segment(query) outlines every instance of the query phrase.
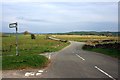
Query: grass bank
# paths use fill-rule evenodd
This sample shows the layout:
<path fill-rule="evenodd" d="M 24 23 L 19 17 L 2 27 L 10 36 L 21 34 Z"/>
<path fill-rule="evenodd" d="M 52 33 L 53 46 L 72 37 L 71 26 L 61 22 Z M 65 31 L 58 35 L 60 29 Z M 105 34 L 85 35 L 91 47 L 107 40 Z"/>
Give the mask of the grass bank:
<path fill-rule="evenodd" d="M 68 45 L 70 44 L 67 41 L 66 43 L 64 42 L 57 41 L 46 39 L 46 36 L 44 35 L 35 35 L 36 37 L 36 39 L 32 40 L 30 35 L 18 35 L 18 49 L 20 56 L 16 56 L 16 52 L 15 48 L 16 46 L 15 44 L 16 40 L 15 42 L 16 38 L 15 35 L 10 35 L 12 36 L 2 37 L 2 69 L 5 70 L 19 69 L 34 68 L 41 68 L 47 66 L 47 65 L 49 62 L 49 60 L 45 57 L 41 55 L 37 55 L 39 54 L 49 52 L 53 52 L 58 51 L 67 46 Z"/>
<path fill-rule="evenodd" d="M 93 51 L 93 52 L 98 52 L 98 53 L 101 53 L 106 55 L 108 55 L 112 57 L 119 58 L 120 56 L 119 52 L 120 52 L 120 50 L 118 48 L 115 44 L 113 44 L 114 46 L 112 46 L 113 48 L 111 48 L 111 46 L 109 46 L 110 48 L 107 47 L 107 48 L 106 48 L 102 46 L 100 47 L 98 46 L 99 47 L 91 46 L 91 45 L 85 45 L 83 47 L 84 50 Z M 117 47 L 115 48 L 115 46 Z M 108 45 L 110 45 L 108 44 Z"/>
<path fill-rule="evenodd" d="M 35 68 L 42 68 L 46 66 L 48 66 L 46 65 L 50 62 L 49 61 L 45 56 L 37 55 L 25 55 L 23 56 L 3 56 L 2 61 L 2 69 L 4 70 L 19 69 Z"/>

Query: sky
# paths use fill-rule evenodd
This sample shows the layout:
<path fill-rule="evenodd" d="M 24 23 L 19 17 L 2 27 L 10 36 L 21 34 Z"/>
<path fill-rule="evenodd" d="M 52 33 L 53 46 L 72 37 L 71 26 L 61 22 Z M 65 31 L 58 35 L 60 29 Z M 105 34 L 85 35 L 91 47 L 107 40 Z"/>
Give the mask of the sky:
<path fill-rule="evenodd" d="M 15 32 L 15 29 L 11 28 L 8 27 L 9 23 L 16 22 L 18 22 L 18 28 L 19 32 L 30 31 L 28 32 L 39 33 L 59 33 L 63 32 L 80 31 L 118 31 L 118 3 L 116 2 L 3 2 L 1 7 L 0 8 L 2 7 L 2 16 L 0 16 L 1 19 L 0 20 L 2 23 L 2 32 Z M 14 1 L 16 0 L 12 0 Z"/>

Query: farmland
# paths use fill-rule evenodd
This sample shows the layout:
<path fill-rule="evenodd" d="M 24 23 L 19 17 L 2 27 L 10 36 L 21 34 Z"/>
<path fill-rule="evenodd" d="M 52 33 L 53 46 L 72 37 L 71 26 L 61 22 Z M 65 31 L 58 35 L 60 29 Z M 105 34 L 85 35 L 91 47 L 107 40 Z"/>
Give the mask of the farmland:
<path fill-rule="evenodd" d="M 113 57 L 117 57 L 116 58 L 120 56 L 120 54 L 117 53 L 120 51 L 120 45 L 119 47 L 120 43 L 118 41 L 118 37 L 112 36 L 105 36 L 91 35 L 52 35 L 55 37 L 62 39 L 76 41 L 82 42 L 86 42 L 86 45 L 83 46 L 83 49 L 86 50 L 96 52 L 102 53 Z"/>
<path fill-rule="evenodd" d="M 36 39 L 31 39 L 31 36 L 29 35 L 24 35 L 22 34 L 18 35 L 18 49 L 20 56 L 16 56 L 15 48 L 16 46 L 15 42 L 16 38 L 14 34 L 10 35 L 4 36 L 2 38 L 2 53 L 1 55 L 3 56 L 2 63 L 3 70 L 6 69 L 17 69 L 34 68 L 42 68 L 46 66 L 50 62 L 49 59 L 44 56 L 38 54 L 49 52 L 53 52 L 58 51 L 65 47 L 66 46 L 70 44 L 67 42 L 65 42 L 57 41 L 46 38 L 47 35 L 42 35 L 38 34 L 34 36 L 36 36 Z M 116 47 L 115 43 L 117 43 L 118 39 L 118 37 L 111 36 L 107 36 L 89 35 L 49 35 L 51 37 L 58 38 L 58 39 L 76 41 L 82 42 L 86 42 L 86 44 L 83 48 L 84 50 L 93 51 L 109 55 L 113 57 L 117 57 L 118 55 L 118 51 L 120 50 L 115 50 L 118 48 L 114 48 L 114 50 L 111 46 L 111 48 L 107 47 L 108 48 L 98 47 L 89 47 L 91 46 L 104 45 L 108 44 L 109 46 L 110 44 L 114 47 Z"/>
<path fill-rule="evenodd" d="M 45 35 L 37 35 L 35 40 L 32 40 L 30 36 L 31 35 L 19 35 L 18 38 L 18 46 L 20 55 L 29 54 L 38 54 L 48 52 L 53 52 L 57 51 L 61 49 L 67 45 L 69 44 L 67 43 L 60 42 L 58 41 L 50 40 L 45 38 Z M 15 38 L 16 40 L 15 36 L 11 36 L 9 37 L 3 37 L 2 40 L 2 53 L 3 57 L 5 55 L 15 55 L 15 45 L 16 47 L 15 42 Z"/>
<path fill-rule="evenodd" d="M 2 54 L 3 58 L 2 60 L 3 66 L 2 64 L 3 69 L 14 69 L 29 68 L 42 67 L 46 66 L 49 62 L 49 60 L 45 57 L 41 55 L 37 55 L 39 54 L 49 52 L 53 52 L 58 51 L 68 45 L 70 43 L 68 43 L 57 41 L 46 39 L 46 36 L 44 35 L 36 35 L 36 39 L 31 39 L 31 36 L 29 35 L 24 35 L 20 34 L 19 36 L 18 34 L 18 49 L 20 56 L 16 56 L 15 48 L 16 46 L 15 42 L 16 38 L 15 35 L 6 36 L 2 37 Z M 32 64 L 33 63 L 35 64 Z"/>
<path fill-rule="evenodd" d="M 60 38 L 60 39 L 69 40 L 83 42 L 96 41 L 109 40 L 113 40 L 114 41 L 118 40 L 118 37 L 109 36 L 105 36 L 91 35 L 53 35 L 53 37 Z"/>

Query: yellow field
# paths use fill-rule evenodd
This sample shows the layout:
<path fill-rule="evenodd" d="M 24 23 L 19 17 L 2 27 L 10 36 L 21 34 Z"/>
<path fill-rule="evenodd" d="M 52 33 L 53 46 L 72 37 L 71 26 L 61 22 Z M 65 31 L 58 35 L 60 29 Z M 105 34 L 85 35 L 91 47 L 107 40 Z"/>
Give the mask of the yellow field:
<path fill-rule="evenodd" d="M 70 40 L 79 41 L 83 41 L 96 40 L 118 40 L 118 37 L 108 36 L 110 37 L 105 36 L 101 36 L 93 35 L 51 35 L 54 37 L 62 39 Z"/>

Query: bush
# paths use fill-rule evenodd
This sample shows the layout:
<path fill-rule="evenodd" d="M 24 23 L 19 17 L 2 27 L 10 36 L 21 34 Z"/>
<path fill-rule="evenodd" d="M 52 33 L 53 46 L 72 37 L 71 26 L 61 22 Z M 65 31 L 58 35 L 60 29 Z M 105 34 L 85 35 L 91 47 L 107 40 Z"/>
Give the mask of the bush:
<path fill-rule="evenodd" d="M 27 31 L 26 31 L 22 34 L 26 35 L 31 34 Z"/>
<path fill-rule="evenodd" d="M 31 39 L 36 39 L 36 38 L 34 34 L 31 34 Z"/>

